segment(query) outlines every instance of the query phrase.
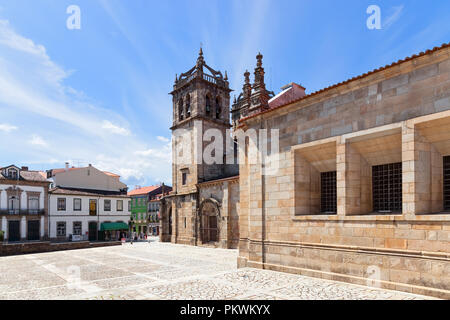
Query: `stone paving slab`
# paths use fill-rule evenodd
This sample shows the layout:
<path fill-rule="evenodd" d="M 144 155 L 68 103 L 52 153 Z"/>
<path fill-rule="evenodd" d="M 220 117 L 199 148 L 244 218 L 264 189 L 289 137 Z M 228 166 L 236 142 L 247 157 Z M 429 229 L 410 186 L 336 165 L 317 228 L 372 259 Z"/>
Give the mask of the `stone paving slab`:
<path fill-rule="evenodd" d="M 246 268 L 240 270 L 236 268 L 237 250 L 230 250 L 187 246 L 150 241 L 111 247 L 105 247 L 7 257 L 0 257 L 0 300 L 15 299 L 84 299 L 88 300 L 145 299 L 233 299 L 284 300 L 288 299 L 303 300 L 334 299 L 354 300 L 395 299 L 432 299 L 424 296 L 355 285 L 333 281 L 271 271 Z"/>

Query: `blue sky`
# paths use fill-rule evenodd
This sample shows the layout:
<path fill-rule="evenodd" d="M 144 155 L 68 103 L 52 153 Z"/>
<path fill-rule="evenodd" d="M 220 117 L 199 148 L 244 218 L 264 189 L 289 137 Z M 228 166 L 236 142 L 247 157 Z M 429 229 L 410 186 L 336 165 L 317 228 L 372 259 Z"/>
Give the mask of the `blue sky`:
<path fill-rule="evenodd" d="M 386 1 L 347 0 L 343 1 L 233 0 L 176 0 L 170 1 L 126 0 L 0 0 L 0 166 L 14 164 L 40 170 L 63 166 L 66 161 L 76 166 L 90 163 L 101 169 L 119 173 L 130 188 L 161 182 L 171 183 L 170 150 L 171 99 L 169 95 L 176 73 L 185 72 L 195 64 L 201 42 L 206 61 L 214 69 L 227 70 L 232 88 L 238 93 L 241 89 L 244 69 L 254 70 L 256 52 L 263 52 L 267 86 L 277 93 L 284 84 L 294 81 L 306 87 L 307 92 L 312 92 L 419 52 L 450 41 L 450 1 L 444 1 Z M 373 3 L 381 8 L 381 30 L 368 30 L 366 8 Z M 69 30 L 66 26 L 68 5 L 78 5 L 81 10 L 81 30 Z"/>

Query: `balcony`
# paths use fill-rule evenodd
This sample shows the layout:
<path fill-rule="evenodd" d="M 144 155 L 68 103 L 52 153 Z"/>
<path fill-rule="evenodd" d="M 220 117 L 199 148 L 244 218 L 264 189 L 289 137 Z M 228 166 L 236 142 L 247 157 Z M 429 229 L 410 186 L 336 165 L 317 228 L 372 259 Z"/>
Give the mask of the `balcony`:
<path fill-rule="evenodd" d="M 45 210 L 43 209 L 27 209 L 23 210 L 17 209 L 4 209 L 0 210 L 0 215 L 43 215 L 45 214 Z"/>

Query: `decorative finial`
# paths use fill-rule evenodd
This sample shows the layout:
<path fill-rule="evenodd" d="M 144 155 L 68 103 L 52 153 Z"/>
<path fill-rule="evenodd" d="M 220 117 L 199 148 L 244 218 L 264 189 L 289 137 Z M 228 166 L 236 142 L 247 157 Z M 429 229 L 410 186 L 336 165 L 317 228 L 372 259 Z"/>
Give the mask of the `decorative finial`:
<path fill-rule="evenodd" d="M 259 51 L 258 54 L 256 57 L 257 61 L 257 65 L 258 67 L 262 67 L 262 60 L 263 56 Z"/>
<path fill-rule="evenodd" d="M 246 84 L 250 83 L 250 79 L 249 78 L 250 74 L 248 70 L 246 70 L 245 74 L 244 72 L 245 82 Z"/>
<path fill-rule="evenodd" d="M 228 80 L 227 71 L 225 71 L 225 75 L 224 80 L 227 81 Z"/>
<path fill-rule="evenodd" d="M 237 102 L 236 97 L 236 95 L 234 95 L 234 103 L 236 103 Z"/>
<path fill-rule="evenodd" d="M 175 83 L 178 82 L 178 78 L 176 73 L 175 79 Z"/>
<path fill-rule="evenodd" d="M 202 48 L 202 44 L 200 44 L 199 57 L 198 55 L 197 63 L 196 65 L 197 69 L 202 69 L 204 64 L 203 52 Z"/>

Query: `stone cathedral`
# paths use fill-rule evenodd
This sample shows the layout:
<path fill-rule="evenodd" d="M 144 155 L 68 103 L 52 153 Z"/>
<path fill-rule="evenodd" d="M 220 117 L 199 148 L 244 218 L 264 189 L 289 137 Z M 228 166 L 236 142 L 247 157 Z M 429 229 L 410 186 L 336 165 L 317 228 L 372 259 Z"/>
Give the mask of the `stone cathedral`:
<path fill-rule="evenodd" d="M 172 92 L 173 102 L 173 124 L 171 128 L 173 135 L 172 151 L 173 157 L 172 171 L 173 179 L 173 193 L 164 199 L 161 210 L 167 214 L 161 217 L 163 222 L 161 240 L 193 245 L 205 245 L 226 248 L 237 248 L 239 241 L 239 226 L 238 209 L 239 191 L 238 164 L 207 164 L 203 160 L 195 161 L 198 154 L 203 155 L 205 149 L 209 143 L 202 140 L 203 133 L 213 129 L 224 137 L 231 128 L 230 119 L 230 91 L 227 75 L 208 66 L 204 59 L 201 48 L 195 66 L 188 71 L 176 77 Z M 177 132 L 182 132 L 188 136 L 188 145 L 182 145 L 175 136 Z M 194 156 L 191 160 L 181 161 L 176 157 L 181 153 L 187 153 Z M 226 151 L 226 144 L 223 140 L 224 157 L 227 152 L 234 153 L 234 148 Z M 200 140 L 196 138 L 200 131 Z"/>
<path fill-rule="evenodd" d="M 195 67 L 175 79 L 173 90 L 173 193 L 163 200 L 161 241 L 239 249 L 238 266 L 268 269 L 411 292 L 450 299 L 450 43 L 434 48 L 311 93 L 306 93 L 304 86 L 290 82 L 276 95 L 265 88 L 262 55 L 257 55 L 254 83 L 250 83 L 250 72 L 245 72 L 243 90 L 233 102 L 230 110 L 230 90 L 227 75 L 206 66 L 201 50 Z M 215 159 L 232 155 L 239 158 L 239 165 L 180 161 L 181 154 L 209 152 L 209 141 L 196 142 L 201 133 L 213 128 L 228 136 L 230 127 L 236 132 L 248 133 L 264 129 L 277 129 L 279 133 L 277 169 L 276 174 L 266 175 L 264 163 L 250 161 L 254 144 L 239 142 L 239 149 L 224 142 L 223 155 L 215 154 Z M 190 143 L 182 148 L 177 138 L 180 128 L 189 138 Z"/>

